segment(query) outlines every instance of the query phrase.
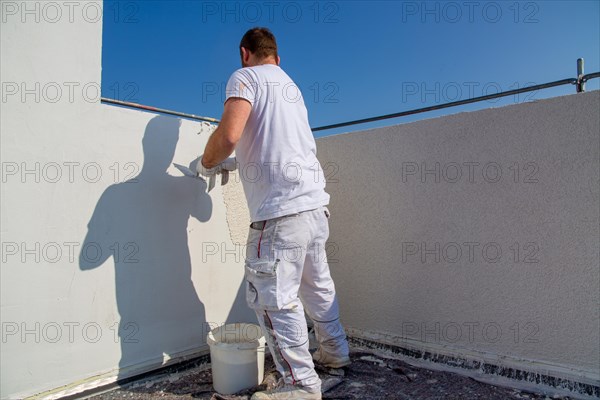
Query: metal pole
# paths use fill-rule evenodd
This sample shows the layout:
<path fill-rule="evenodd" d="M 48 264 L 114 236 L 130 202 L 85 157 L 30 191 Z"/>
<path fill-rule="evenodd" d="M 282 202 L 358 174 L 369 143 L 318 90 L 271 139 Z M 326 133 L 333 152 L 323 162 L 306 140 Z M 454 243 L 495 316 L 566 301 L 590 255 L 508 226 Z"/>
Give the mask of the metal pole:
<path fill-rule="evenodd" d="M 583 58 L 579 58 L 578 60 L 577 58 L 577 79 L 576 90 L 578 93 L 586 91 L 585 90 L 585 81 L 583 80 L 584 72 L 584 60 Z"/>
<path fill-rule="evenodd" d="M 568 78 L 558 81 L 551 82 L 544 84 L 536 85 L 513 90 L 486 95 L 473 98 L 446 103 L 402 112 L 367 118 L 340 123 L 312 128 L 313 132 L 341 127 L 393 118 L 401 117 L 415 114 L 457 106 L 497 98 L 504 97 L 527 92 L 536 91 L 542 89 L 568 84 L 576 85 L 579 81 L 574 78 Z"/>
<path fill-rule="evenodd" d="M 141 109 L 149 111 L 172 115 L 201 121 L 205 121 L 213 123 L 219 123 L 220 121 L 214 118 L 201 116 L 169 110 L 164 109 L 140 104 L 113 99 L 101 97 L 101 102 L 111 104 L 127 107 Z"/>

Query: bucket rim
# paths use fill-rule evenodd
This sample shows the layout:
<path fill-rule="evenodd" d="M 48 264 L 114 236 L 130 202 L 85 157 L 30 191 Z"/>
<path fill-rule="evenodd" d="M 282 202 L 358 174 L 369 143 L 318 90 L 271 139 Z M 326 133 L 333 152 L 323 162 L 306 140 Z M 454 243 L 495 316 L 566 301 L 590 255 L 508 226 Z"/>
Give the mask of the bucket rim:
<path fill-rule="evenodd" d="M 234 350 L 253 350 L 265 346 L 266 341 L 260 326 L 250 323 L 231 323 L 229 324 L 225 324 L 211 330 L 207 336 L 207 344 L 211 347 L 215 347 Z M 216 337 L 220 332 L 221 329 L 229 330 L 231 332 L 238 330 L 239 332 L 248 327 L 256 328 L 260 335 L 259 337 L 248 341 L 228 343 L 217 340 Z"/>

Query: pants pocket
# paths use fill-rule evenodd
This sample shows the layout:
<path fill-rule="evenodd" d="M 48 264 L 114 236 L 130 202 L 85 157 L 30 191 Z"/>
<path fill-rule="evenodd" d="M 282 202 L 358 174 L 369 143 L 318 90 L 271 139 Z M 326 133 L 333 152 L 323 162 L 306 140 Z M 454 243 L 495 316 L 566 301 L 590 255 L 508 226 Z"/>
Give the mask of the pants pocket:
<path fill-rule="evenodd" d="M 277 270 L 280 259 L 270 260 L 258 260 L 246 261 L 245 267 L 246 289 L 246 300 L 249 307 L 253 309 L 268 310 L 272 311 L 281 309 L 281 305 L 279 300 L 278 285 L 278 275 Z"/>

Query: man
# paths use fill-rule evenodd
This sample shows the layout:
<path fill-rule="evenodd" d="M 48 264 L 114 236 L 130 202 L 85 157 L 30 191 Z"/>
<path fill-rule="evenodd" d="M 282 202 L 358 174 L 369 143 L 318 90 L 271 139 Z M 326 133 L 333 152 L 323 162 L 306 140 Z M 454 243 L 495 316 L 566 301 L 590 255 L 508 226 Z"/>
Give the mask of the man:
<path fill-rule="evenodd" d="M 339 368 L 350 364 L 348 343 L 339 319 L 339 309 L 325 254 L 325 244 L 329 234 L 327 205 L 330 197 L 325 191 L 324 175 L 316 156 L 316 145 L 309 126 L 307 112 L 299 89 L 281 68 L 274 35 L 267 28 L 253 28 L 244 35 L 240 44 L 242 67 L 232 74 L 226 88 L 226 98 L 222 120 L 209 139 L 204 153 L 194 166 L 201 175 L 208 177 L 230 168 L 231 159 L 225 160 L 235 150 L 241 178 L 252 221 L 249 231 L 245 268 L 247 303 L 255 311 L 279 372 L 283 377 L 283 384 L 275 390 L 255 394 L 252 399 L 321 399 L 321 382 L 314 368 L 313 360 L 328 367 Z M 314 322 L 319 348 L 311 358 L 304 310 Z"/>

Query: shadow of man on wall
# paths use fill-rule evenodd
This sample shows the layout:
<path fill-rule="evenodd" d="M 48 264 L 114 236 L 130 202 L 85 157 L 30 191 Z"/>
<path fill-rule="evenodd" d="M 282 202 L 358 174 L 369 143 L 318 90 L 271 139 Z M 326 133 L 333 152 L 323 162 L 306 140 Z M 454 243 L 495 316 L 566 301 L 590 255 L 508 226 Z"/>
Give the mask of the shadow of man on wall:
<path fill-rule="evenodd" d="M 203 222 L 211 218 L 212 202 L 206 191 L 206 183 L 186 177 L 175 177 L 167 174 L 166 170 L 172 162 L 179 136 L 180 119 L 158 115 L 148 123 L 142 140 L 144 159 L 142 168 L 135 178 L 111 186 L 105 190 L 98 202 L 88 225 L 88 231 L 81 249 L 79 260 L 81 270 L 88 270 L 101 266 L 112 256 L 115 268 L 116 299 L 120 318 L 118 330 L 121 349 L 118 379 L 127 378 L 142 368 L 155 368 L 163 362 L 164 356 L 176 356 L 183 351 L 200 347 L 204 342 L 205 311 L 191 280 L 191 260 L 188 245 L 188 220 L 193 217 Z"/>

